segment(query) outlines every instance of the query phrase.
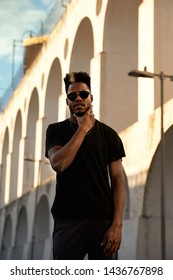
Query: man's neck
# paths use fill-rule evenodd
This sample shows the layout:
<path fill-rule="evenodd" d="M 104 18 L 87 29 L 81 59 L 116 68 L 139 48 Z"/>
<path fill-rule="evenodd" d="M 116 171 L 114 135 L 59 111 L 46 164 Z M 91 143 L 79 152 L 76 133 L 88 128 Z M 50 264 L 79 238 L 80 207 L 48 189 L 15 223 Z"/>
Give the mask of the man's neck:
<path fill-rule="evenodd" d="M 77 124 L 77 120 L 75 116 L 72 114 L 71 114 L 69 119 L 70 121 L 71 122 Z"/>

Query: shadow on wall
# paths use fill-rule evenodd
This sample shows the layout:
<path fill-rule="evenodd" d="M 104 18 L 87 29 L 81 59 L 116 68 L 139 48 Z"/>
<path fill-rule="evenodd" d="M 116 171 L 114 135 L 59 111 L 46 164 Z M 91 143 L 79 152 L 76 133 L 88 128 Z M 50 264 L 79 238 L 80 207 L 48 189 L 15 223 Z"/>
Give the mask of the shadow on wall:
<path fill-rule="evenodd" d="M 151 260 L 156 259 L 161 259 L 161 176 L 160 178 L 161 169 L 160 144 L 156 151 L 149 169 L 147 181 L 145 191 L 143 211 L 143 215 L 140 220 L 139 225 L 138 235 L 137 250 L 137 259 L 147 259 Z M 172 185 L 173 183 L 173 154 L 172 150 L 173 136 L 173 126 L 171 126 L 165 135 L 165 186 L 166 188 L 165 193 L 166 227 L 166 259 L 171 260 L 173 259 L 173 244 L 172 240 L 173 232 L 173 203 L 172 205 L 173 189 Z"/>

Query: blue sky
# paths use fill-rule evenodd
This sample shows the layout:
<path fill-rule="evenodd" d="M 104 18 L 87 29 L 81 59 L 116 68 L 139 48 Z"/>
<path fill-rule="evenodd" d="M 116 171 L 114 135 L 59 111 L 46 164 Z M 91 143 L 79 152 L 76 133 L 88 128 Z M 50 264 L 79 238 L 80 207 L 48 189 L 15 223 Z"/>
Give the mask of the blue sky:
<path fill-rule="evenodd" d="M 23 55 L 23 48 L 20 42 L 16 42 L 25 39 L 29 36 L 31 30 L 35 35 L 41 28 L 41 24 L 46 18 L 48 14 L 51 10 L 57 0 L 0 0 L 0 20 L 1 24 L 0 33 L 0 97 L 3 96 L 5 91 L 11 83 L 12 75 L 13 48 L 13 46 L 15 41 L 15 67 L 17 68 L 18 64 L 21 63 Z"/>

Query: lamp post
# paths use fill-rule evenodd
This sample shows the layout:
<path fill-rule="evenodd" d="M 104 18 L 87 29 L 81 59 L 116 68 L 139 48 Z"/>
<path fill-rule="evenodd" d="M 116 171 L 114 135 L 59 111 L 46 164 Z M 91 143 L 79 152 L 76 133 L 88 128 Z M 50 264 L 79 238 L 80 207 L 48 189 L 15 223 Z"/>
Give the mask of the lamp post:
<path fill-rule="evenodd" d="M 160 80 L 160 131 L 161 141 L 160 145 L 161 153 L 161 193 L 160 201 L 161 205 L 161 214 L 160 212 L 161 218 L 161 257 L 162 259 L 166 259 L 166 223 L 165 202 L 165 146 L 164 125 L 164 78 L 169 78 L 172 82 L 173 80 L 173 75 L 165 75 L 162 70 L 159 74 L 155 73 L 148 72 L 146 67 L 144 67 L 144 71 L 134 70 L 131 71 L 127 74 L 130 76 L 140 78 L 138 77 L 147 78 L 151 78 L 158 77 Z"/>

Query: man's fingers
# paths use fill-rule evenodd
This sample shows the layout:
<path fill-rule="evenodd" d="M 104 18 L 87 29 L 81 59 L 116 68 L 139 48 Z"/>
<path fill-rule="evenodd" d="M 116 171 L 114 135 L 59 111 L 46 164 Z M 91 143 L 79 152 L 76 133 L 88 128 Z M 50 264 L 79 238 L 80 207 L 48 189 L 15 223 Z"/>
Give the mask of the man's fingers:
<path fill-rule="evenodd" d="M 117 250 L 118 252 L 119 246 L 120 248 L 119 244 L 113 241 L 112 242 L 108 242 L 104 250 L 104 254 L 107 256 L 110 256 L 113 255 Z"/>

